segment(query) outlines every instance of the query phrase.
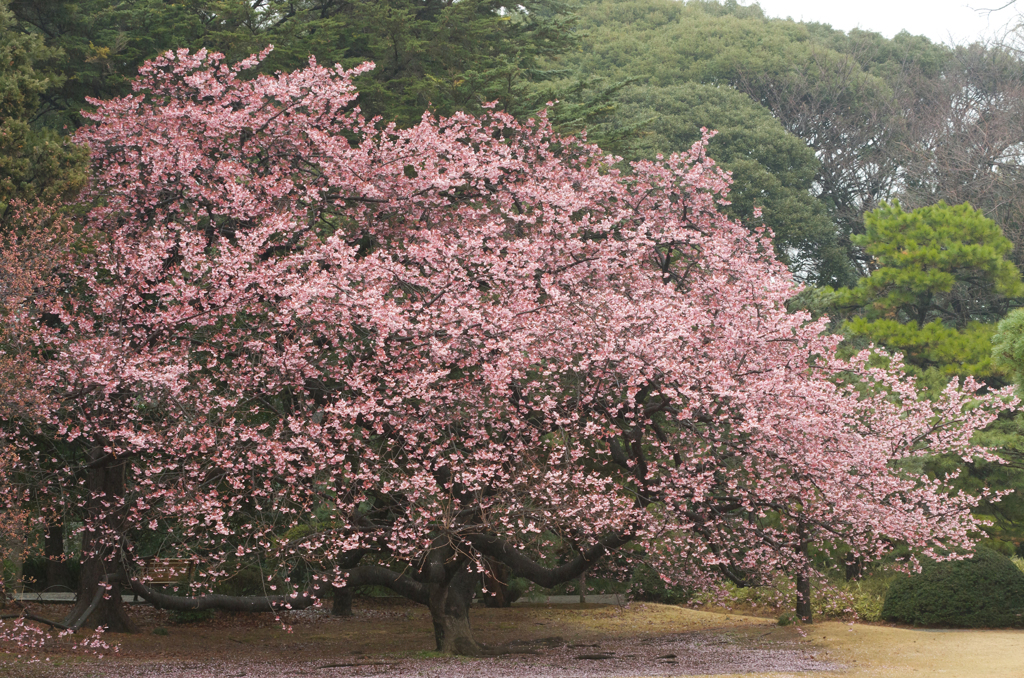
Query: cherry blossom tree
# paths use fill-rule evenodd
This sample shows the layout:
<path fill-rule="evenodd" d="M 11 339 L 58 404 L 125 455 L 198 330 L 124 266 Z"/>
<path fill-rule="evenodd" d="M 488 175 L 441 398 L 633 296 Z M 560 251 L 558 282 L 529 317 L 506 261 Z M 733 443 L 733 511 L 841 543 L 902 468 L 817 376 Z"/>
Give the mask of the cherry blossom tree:
<path fill-rule="evenodd" d="M 49 311 L 58 320 L 38 329 L 53 426 L 81 456 L 74 472 L 84 474 L 84 573 L 76 624 L 88 613 L 116 629 L 131 627 L 116 595 L 98 606 L 96 594 L 120 578 L 147 600 L 172 609 L 291 609 L 366 584 L 382 585 L 430 608 L 439 651 L 478 654 L 467 609 L 485 560 L 547 588 L 574 579 L 612 552 L 642 546 L 666 579 L 698 585 L 789 570 L 807 579 L 809 542 L 843 542 L 867 558 L 882 555 L 896 539 L 939 558 L 972 544 L 974 498 L 952 492 L 944 480 L 916 475 L 907 459 L 939 452 L 987 456 L 969 440 L 1011 397 L 951 383 L 939 400 L 922 400 L 898 369 L 872 369 L 864 356 L 841 362 L 822 323 L 784 309 L 795 283 L 773 256 L 770 242 L 719 214 L 730 180 L 705 154 L 706 139 L 684 154 L 636 165 L 625 175 L 595 146 L 553 133 L 544 116 L 522 124 L 501 113 L 424 120 L 408 130 L 363 118 L 354 107 L 353 71 L 311 65 L 290 74 L 242 78 L 259 56 L 230 67 L 216 54 L 168 53 L 143 67 L 132 96 L 100 102 L 77 140 L 90 146 L 96 175 L 85 230 L 96 246 L 77 272 L 77 292 Z M 199 579 L 188 597 L 157 592 L 136 572 L 138 536 L 162 534 L 166 553 L 194 560 Z M 264 596 L 237 599 L 208 592 L 249 557 L 272 569 Z M 555 564 L 554 546 L 571 556 Z"/>
<path fill-rule="evenodd" d="M 52 208 L 15 201 L 5 216 L 3 233 L 0 237 L 0 489 L 0 561 L 11 562 L 14 590 L 22 586 L 22 562 L 31 545 L 31 534 L 36 524 L 55 514 L 55 505 L 42 506 L 33 493 L 36 474 L 28 472 L 19 454 L 30 436 L 36 446 L 45 435 L 42 428 L 52 407 L 46 388 L 40 388 L 41 366 L 38 353 L 38 320 L 63 291 L 61 274 L 70 267 L 73 237 L 72 223 Z M 27 646 L 38 646 L 43 636 L 38 629 L 25 627 L 23 622 L 34 616 L 23 611 L 15 614 L 0 615 L 0 620 L 14 617 L 15 621 L 0 624 L 0 642 L 11 641 Z M 10 593 L 3 590 L 0 582 L 0 596 Z"/>

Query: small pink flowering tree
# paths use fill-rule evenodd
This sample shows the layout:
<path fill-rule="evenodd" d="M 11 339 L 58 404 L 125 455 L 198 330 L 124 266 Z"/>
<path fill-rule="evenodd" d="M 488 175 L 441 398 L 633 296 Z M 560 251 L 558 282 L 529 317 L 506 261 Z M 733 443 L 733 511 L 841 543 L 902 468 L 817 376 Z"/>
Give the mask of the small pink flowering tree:
<path fill-rule="evenodd" d="M 56 507 L 41 501 L 34 491 L 39 479 L 36 466 L 19 455 L 29 445 L 37 446 L 44 437 L 45 422 L 53 404 L 41 379 L 42 367 L 38 352 L 39 323 L 63 291 L 62 274 L 69 269 L 73 239 L 72 223 L 51 208 L 14 202 L 6 213 L 0 238 L 0 491 L 0 563 L 10 566 L 12 589 L 17 592 L 23 583 L 22 566 L 25 556 L 31 552 L 32 533 L 36 525 L 54 517 Z M 0 615 L 0 643 L 13 643 L 26 647 L 38 647 L 46 636 L 38 629 L 24 624 L 35 615 L 21 610 Z M 0 582 L 0 596 L 6 597 L 13 591 Z"/>
<path fill-rule="evenodd" d="M 36 434 L 36 424 L 44 419 L 51 405 L 47 400 L 47 390 L 39 387 L 39 361 L 35 360 L 38 319 L 60 293 L 60 274 L 70 263 L 71 223 L 50 209 L 15 202 L 8 211 L 0 235 L 0 488 L 5 488 L 0 497 L 0 561 L 11 554 L 2 552 L 3 546 L 24 542 L 27 519 L 25 493 L 10 490 L 25 485 L 17 480 L 20 468 L 16 454 L 18 446 L 11 438 L 20 434 Z M 20 428 L 9 426 L 16 420 L 28 425 Z"/>
<path fill-rule="evenodd" d="M 824 325 L 784 309 L 795 285 L 762 233 L 752 233 L 717 212 L 730 182 L 697 145 L 689 152 L 621 174 L 596 147 L 554 134 L 543 117 L 522 124 L 503 114 L 431 119 L 405 130 L 363 119 L 354 107 L 353 71 L 315 65 L 293 73 L 241 79 L 256 57 L 232 68 L 214 54 L 168 53 L 143 68 L 132 96 L 101 103 L 77 138 L 91 148 L 95 174 L 87 227 L 99 246 L 77 273 L 80 292 L 54 311 L 61 321 L 39 331 L 55 427 L 82 454 L 85 567 L 78 614 L 128 629 L 118 597 L 86 610 L 100 588 L 126 576 L 137 593 L 160 605 L 180 609 L 301 607 L 331 592 L 368 584 L 382 585 L 430 607 L 439 651 L 476 653 L 467 610 L 480 569 L 489 561 L 547 588 L 576 578 L 606 555 L 633 543 L 644 547 L 667 579 L 704 586 L 719 578 L 808 572 L 807 543 L 840 540 L 868 558 L 883 554 L 896 539 L 926 552 L 972 546 L 972 499 L 907 469 L 910 457 L 954 450 L 968 459 L 983 454 L 969 440 L 1004 404 L 1005 393 L 985 394 L 971 381 L 928 402 L 899 374 L 833 358 L 837 339 L 820 335 Z M 259 598 L 161 595 L 135 576 L 133 537 L 148 531 L 167 535 L 169 553 L 194 559 L 205 585 L 231 574 L 240 559 L 256 555 L 283 571 Z M 562 565 L 547 561 L 554 541 L 571 555 Z"/>

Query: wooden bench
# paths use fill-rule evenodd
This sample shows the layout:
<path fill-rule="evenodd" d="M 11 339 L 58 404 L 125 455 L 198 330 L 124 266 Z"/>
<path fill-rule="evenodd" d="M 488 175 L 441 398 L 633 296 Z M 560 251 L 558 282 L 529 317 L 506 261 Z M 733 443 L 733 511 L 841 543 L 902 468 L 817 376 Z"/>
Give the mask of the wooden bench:
<path fill-rule="evenodd" d="M 141 579 L 149 584 L 167 585 L 184 582 L 192 578 L 193 572 L 193 562 L 187 559 L 177 558 L 161 558 L 151 557 L 143 560 L 143 566 L 141 574 Z"/>
<path fill-rule="evenodd" d="M 193 562 L 187 559 L 179 558 L 164 558 L 151 557 L 143 559 L 140 579 L 147 585 L 153 585 L 164 586 L 186 582 L 192 578 L 194 569 Z M 137 593 L 134 600 L 138 601 Z"/>

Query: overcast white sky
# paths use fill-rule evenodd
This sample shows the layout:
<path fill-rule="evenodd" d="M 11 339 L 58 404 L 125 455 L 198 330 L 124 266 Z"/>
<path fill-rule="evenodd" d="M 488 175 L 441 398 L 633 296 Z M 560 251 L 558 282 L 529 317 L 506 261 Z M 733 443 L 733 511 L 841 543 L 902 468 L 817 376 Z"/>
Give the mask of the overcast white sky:
<path fill-rule="evenodd" d="M 761 0 L 757 2 L 768 16 L 785 18 L 790 17 L 798 21 L 825 23 L 844 31 L 857 28 L 878 32 L 890 38 L 904 29 L 913 34 L 922 34 L 937 42 L 968 42 L 1002 33 L 1007 26 L 1020 20 L 1017 7 L 1012 7 L 989 15 L 975 10 L 1000 7 L 1008 0 Z M 743 5 L 753 5 L 755 0 L 738 0 Z M 1019 2 L 1020 9 L 1024 11 L 1024 2 Z"/>

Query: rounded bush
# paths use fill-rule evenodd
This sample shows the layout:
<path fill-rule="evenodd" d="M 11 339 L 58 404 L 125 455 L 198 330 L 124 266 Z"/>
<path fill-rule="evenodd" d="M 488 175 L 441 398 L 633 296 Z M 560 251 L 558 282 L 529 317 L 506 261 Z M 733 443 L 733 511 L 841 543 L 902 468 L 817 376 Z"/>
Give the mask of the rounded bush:
<path fill-rule="evenodd" d="M 882 619 L 917 625 L 958 627 L 966 628 L 1013 627 L 1024 626 L 1024 575 L 1008 557 L 980 546 L 973 557 L 967 560 L 925 564 L 921 573 L 897 581 L 889 588 L 881 614 Z"/>
<path fill-rule="evenodd" d="M 633 570 L 631 585 L 629 591 L 630 599 L 635 601 L 652 602 L 671 605 L 685 604 L 693 598 L 693 590 L 680 586 L 671 586 L 662 581 L 655 569 L 646 564 L 640 564 Z"/>
<path fill-rule="evenodd" d="M 268 583 L 261 568 L 252 565 L 245 565 L 230 576 L 218 581 L 214 587 L 213 592 L 218 594 L 236 596 L 264 596 L 270 594 L 270 585 L 281 583 L 277 581 Z"/>

